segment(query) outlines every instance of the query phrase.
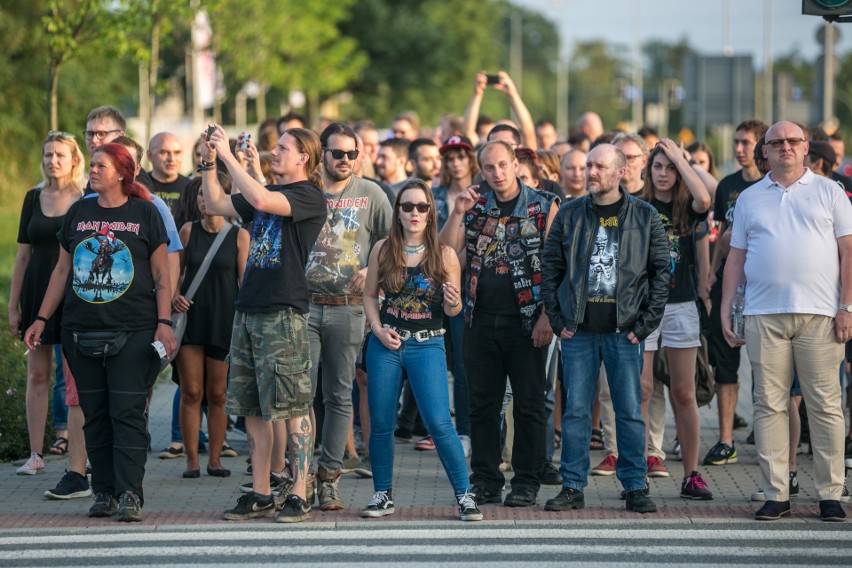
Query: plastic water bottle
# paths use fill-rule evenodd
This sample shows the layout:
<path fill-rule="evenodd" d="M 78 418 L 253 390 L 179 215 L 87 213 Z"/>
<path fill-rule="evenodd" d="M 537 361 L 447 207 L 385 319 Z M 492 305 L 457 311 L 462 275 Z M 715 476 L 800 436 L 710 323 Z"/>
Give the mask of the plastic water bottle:
<path fill-rule="evenodd" d="M 732 329 L 736 336 L 737 342 L 741 343 L 745 343 L 745 319 L 743 314 L 745 303 L 745 284 L 739 284 L 737 288 L 736 294 L 732 302 L 732 312 L 731 319 Z"/>

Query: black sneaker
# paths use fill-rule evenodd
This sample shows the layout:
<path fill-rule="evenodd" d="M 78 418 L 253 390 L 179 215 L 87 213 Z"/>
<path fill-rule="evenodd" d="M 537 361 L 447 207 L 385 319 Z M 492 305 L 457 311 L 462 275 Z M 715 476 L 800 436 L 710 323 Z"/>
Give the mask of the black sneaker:
<path fill-rule="evenodd" d="M 703 461 L 703 465 L 724 465 L 737 463 L 738 459 L 736 450 L 733 444 L 729 445 L 720 441 L 710 449 Z"/>
<path fill-rule="evenodd" d="M 287 497 L 283 508 L 276 518 L 276 522 L 281 523 L 291 523 L 300 522 L 311 518 L 311 507 L 307 502 L 296 495 L 290 493 Z"/>
<path fill-rule="evenodd" d="M 117 519 L 122 522 L 140 522 L 142 519 L 142 508 L 139 496 L 131 491 L 126 491 L 119 496 Z"/>
<path fill-rule="evenodd" d="M 820 516 L 821 520 L 828 522 L 842 522 L 846 520 L 846 515 L 839 501 L 835 500 L 821 500 L 819 502 Z"/>
<path fill-rule="evenodd" d="M 284 487 L 292 486 L 292 481 L 289 477 L 288 472 L 286 471 L 280 474 L 273 472 L 270 473 L 270 488 L 273 493 L 280 493 Z M 249 493 L 253 491 L 253 482 L 248 482 L 240 485 L 240 491 L 244 493 Z"/>
<path fill-rule="evenodd" d="M 527 507 L 537 505 L 537 491 L 530 488 L 522 487 L 518 488 L 513 488 L 504 500 L 504 506 L 509 507 Z"/>
<path fill-rule="evenodd" d="M 646 495 L 644 490 L 636 490 L 626 493 L 626 510 L 644 514 L 647 513 L 653 513 L 657 512 L 657 508 L 654 502 Z"/>
<path fill-rule="evenodd" d="M 746 444 L 750 445 L 754 445 L 755 443 L 755 437 L 753 429 L 749 434 L 746 439 Z"/>
<path fill-rule="evenodd" d="M 460 521 L 479 521 L 483 519 L 483 515 L 477 506 L 474 497 L 469 491 L 465 493 L 457 496 L 457 500 L 459 508 Z"/>
<path fill-rule="evenodd" d="M 375 492 L 367 506 L 360 511 L 360 516 L 366 518 L 378 518 L 393 514 L 395 511 L 391 490 Z"/>
<path fill-rule="evenodd" d="M 500 490 L 493 491 L 480 486 L 474 485 L 469 492 L 473 495 L 477 505 L 497 503 L 502 503 L 502 491 Z"/>
<path fill-rule="evenodd" d="M 583 492 L 572 488 L 567 488 L 563 487 L 559 494 L 545 503 L 545 511 L 565 511 L 575 509 L 579 510 L 585 508 L 584 496 Z"/>
<path fill-rule="evenodd" d="M 745 429 L 748 425 L 745 419 L 735 413 L 733 421 L 733 429 Z"/>
<path fill-rule="evenodd" d="M 226 520 L 244 520 L 252 518 L 271 516 L 275 511 L 275 505 L 272 496 L 260 496 L 252 491 L 243 495 L 238 499 L 237 504 L 234 508 L 224 512 L 223 517 Z"/>
<path fill-rule="evenodd" d="M 799 494 L 799 486 L 797 476 L 797 472 L 789 472 L 789 498 L 794 499 L 798 498 Z"/>
<path fill-rule="evenodd" d="M 543 485 L 562 485 L 562 476 L 558 468 L 557 468 L 550 462 L 546 462 L 540 477 L 540 483 Z"/>
<path fill-rule="evenodd" d="M 644 496 L 649 497 L 650 495 L 650 486 L 649 479 L 650 478 L 646 477 L 644 482 L 644 486 L 642 490 Z M 623 489 L 620 494 L 620 500 L 626 500 L 629 492 Z"/>
<path fill-rule="evenodd" d="M 99 492 L 94 495 L 93 504 L 90 508 L 88 514 L 89 517 L 109 517 L 116 514 L 118 510 L 118 503 L 112 494 L 105 492 Z"/>
<path fill-rule="evenodd" d="M 680 495 L 679 497 L 696 500 L 713 500 L 712 492 L 708 488 L 707 484 L 698 471 L 693 471 L 690 475 L 683 480 Z"/>
<path fill-rule="evenodd" d="M 92 495 L 92 491 L 86 477 L 75 472 L 66 470 L 64 475 L 55 488 L 44 492 L 45 499 L 60 500 L 87 497 Z"/>
<path fill-rule="evenodd" d="M 781 517 L 790 515 L 791 509 L 789 501 L 778 501 L 768 500 L 755 514 L 755 519 L 764 521 L 775 520 L 779 520 Z"/>

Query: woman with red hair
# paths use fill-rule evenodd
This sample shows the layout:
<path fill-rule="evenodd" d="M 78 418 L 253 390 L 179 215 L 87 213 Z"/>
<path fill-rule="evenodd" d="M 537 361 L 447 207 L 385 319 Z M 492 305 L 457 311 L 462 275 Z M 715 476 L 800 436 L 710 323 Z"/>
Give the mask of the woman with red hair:
<path fill-rule="evenodd" d="M 91 156 L 89 180 L 97 198 L 79 200 L 68 210 L 59 235 L 60 255 L 36 319 L 23 336 L 30 350 L 39 346 L 46 323 L 63 300 L 62 348 L 76 381 L 80 404 L 85 417 L 84 436 L 93 471 L 91 484 L 95 494 L 89 517 L 106 517 L 118 513 L 119 521 L 140 521 L 143 500 L 142 485 L 148 445 L 145 415 L 148 391 L 156 378 L 161 360 L 177 347 L 171 327 L 171 304 L 166 246 L 168 241 L 163 222 L 146 189 L 134 180 L 135 162 L 125 147 L 112 143 L 101 146 Z"/>

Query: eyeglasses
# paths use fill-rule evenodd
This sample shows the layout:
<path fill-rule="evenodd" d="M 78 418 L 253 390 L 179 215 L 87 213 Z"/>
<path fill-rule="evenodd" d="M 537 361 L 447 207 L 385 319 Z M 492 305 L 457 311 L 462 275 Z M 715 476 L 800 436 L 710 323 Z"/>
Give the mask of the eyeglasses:
<path fill-rule="evenodd" d="M 64 138 L 66 138 L 75 139 L 75 135 L 71 133 L 63 131 L 60 131 L 52 130 L 48 132 L 48 137 L 53 136 L 60 136 Z"/>
<path fill-rule="evenodd" d="M 764 143 L 776 149 L 780 149 L 787 143 L 791 148 L 795 148 L 799 146 L 806 141 L 802 138 L 778 138 L 780 139 L 768 140 Z"/>
<path fill-rule="evenodd" d="M 95 138 L 102 140 L 111 134 L 116 133 L 123 132 L 117 129 L 113 130 L 102 131 L 102 130 L 97 131 L 85 130 L 84 133 L 87 140 L 91 140 Z"/>
<path fill-rule="evenodd" d="M 631 162 L 642 157 L 643 157 L 644 154 L 640 154 L 630 155 L 625 154 L 625 158 L 627 162 Z"/>
<path fill-rule="evenodd" d="M 359 155 L 359 150 L 357 149 L 349 151 L 345 151 L 338 149 L 324 148 L 324 152 L 325 151 L 331 152 L 333 158 L 337 160 L 341 159 L 345 156 L 351 161 L 356 159 Z"/>
<path fill-rule="evenodd" d="M 416 208 L 419 213 L 427 213 L 431 206 L 427 203 L 418 203 L 404 202 L 399 204 L 400 209 L 404 212 L 410 213 Z"/>

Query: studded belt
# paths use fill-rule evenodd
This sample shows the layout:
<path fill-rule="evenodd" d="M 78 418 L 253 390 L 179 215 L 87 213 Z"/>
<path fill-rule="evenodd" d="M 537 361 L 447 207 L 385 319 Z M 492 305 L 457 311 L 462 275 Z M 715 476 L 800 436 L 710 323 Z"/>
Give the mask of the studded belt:
<path fill-rule="evenodd" d="M 434 337 L 440 336 L 445 334 L 446 330 L 442 328 L 434 330 L 423 330 L 412 332 L 408 330 L 402 330 L 386 324 L 383 327 L 392 329 L 397 332 L 401 341 L 406 341 L 413 338 L 418 342 L 424 342 Z"/>

